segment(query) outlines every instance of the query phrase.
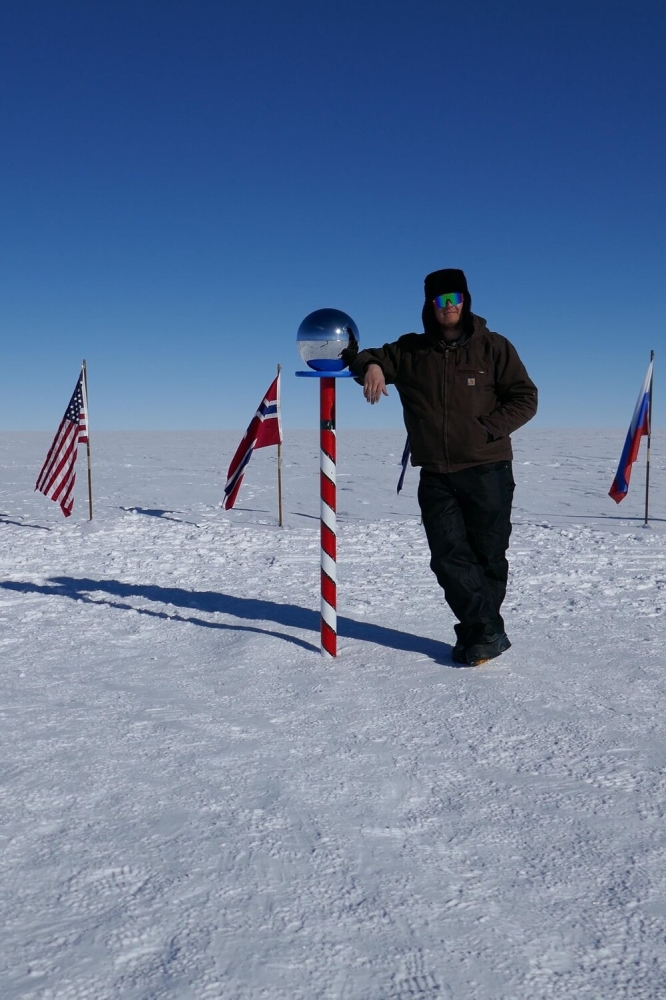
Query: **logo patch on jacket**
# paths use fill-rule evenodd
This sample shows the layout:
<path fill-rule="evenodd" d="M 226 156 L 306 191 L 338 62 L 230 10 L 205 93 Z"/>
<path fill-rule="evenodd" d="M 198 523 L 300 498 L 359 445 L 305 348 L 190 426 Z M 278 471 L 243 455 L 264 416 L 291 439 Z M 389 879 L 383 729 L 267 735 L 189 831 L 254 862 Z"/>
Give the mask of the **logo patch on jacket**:
<path fill-rule="evenodd" d="M 471 377 L 467 379 L 467 385 L 470 386 L 474 386 L 476 383 L 475 377 Z"/>

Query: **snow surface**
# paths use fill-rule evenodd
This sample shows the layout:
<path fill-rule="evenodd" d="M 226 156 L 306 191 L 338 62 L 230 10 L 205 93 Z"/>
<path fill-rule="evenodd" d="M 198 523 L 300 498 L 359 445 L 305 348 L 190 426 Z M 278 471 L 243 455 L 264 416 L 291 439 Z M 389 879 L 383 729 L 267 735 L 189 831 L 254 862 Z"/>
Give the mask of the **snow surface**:
<path fill-rule="evenodd" d="M 417 471 L 409 470 L 403 495 L 395 496 L 402 432 L 345 432 L 339 436 L 339 658 L 328 662 L 319 655 L 318 443 L 316 433 L 289 433 L 284 448 L 285 528 L 276 526 L 275 448 L 254 455 L 235 512 L 219 508 L 225 470 L 240 433 L 93 434 L 95 519 L 88 524 L 83 450 L 74 516 L 65 522 L 56 505 L 31 490 L 51 435 L 1 434 L 0 675 L 2 679 L 0 997 L 13 998 L 240 1000 L 499 1000 L 658 998 L 666 996 L 666 656 L 666 472 L 662 434 L 653 436 L 652 524 L 643 528 L 643 454 L 627 498 L 619 508 L 607 496 L 625 433 L 526 430 L 515 437 L 517 488 L 506 617 L 513 648 L 478 670 L 451 665 L 452 618 L 431 573 L 416 501 Z"/>

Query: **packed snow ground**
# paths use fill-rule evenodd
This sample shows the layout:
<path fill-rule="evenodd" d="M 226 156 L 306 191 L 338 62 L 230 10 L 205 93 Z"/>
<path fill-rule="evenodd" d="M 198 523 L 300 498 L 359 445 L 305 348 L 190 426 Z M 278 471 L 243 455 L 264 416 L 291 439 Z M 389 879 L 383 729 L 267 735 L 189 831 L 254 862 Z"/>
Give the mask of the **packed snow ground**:
<path fill-rule="evenodd" d="M 240 433 L 93 435 L 95 518 L 87 523 L 83 449 L 73 518 L 31 489 L 49 443 L 49 434 L 0 435 L 0 676 L 2 685 L 0 994 L 4 1000 L 218 1000 L 548 1000 L 655 1000 L 666 996 L 666 467 L 663 434 L 653 436 L 652 523 L 644 529 L 642 456 L 628 497 L 619 508 L 607 497 L 624 433 L 526 430 L 515 437 L 517 487 L 506 620 L 513 649 L 481 669 L 458 669 L 450 663 L 452 620 L 431 573 L 416 501 L 417 472 L 410 469 L 402 496 L 394 494 L 403 439 L 400 431 L 339 435 L 339 658 L 326 662 L 319 654 L 318 448 L 316 434 L 288 434 L 284 449 L 285 527 L 276 526 L 275 449 L 256 453 L 234 512 L 219 507 L 226 468 Z"/>

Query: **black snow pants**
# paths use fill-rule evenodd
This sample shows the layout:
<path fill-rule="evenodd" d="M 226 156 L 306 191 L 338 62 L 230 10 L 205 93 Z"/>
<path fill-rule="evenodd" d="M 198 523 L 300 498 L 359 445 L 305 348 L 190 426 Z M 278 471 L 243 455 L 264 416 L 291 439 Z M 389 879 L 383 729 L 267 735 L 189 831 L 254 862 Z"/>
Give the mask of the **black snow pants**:
<path fill-rule="evenodd" d="M 510 460 L 475 466 L 458 472 L 444 474 L 421 471 L 418 498 L 431 555 L 430 565 L 444 591 L 447 603 L 459 621 L 455 628 L 459 640 L 468 646 L 505 630 L 500 610 L 506 591 L 508 571 L 506 556 L 511 530 L 511 508 L 515 484 Z"/>

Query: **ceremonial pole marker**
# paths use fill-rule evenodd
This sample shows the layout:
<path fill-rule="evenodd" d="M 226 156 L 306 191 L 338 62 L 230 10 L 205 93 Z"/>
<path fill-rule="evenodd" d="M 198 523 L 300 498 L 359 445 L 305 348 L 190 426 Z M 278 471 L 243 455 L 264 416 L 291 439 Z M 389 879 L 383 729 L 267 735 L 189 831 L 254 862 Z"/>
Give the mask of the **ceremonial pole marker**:
<path fill-rule="evenodd" d="M 337 656 L 337 535 L 336 512 L 336 450 L 335 407 L 336 385 L 334 378 L 322 378 L 320 382 L 320 508 L 321 538 L 321 647 L 323 655 L 333 657 Z"/>
<path fill-rule="evenodd" d="M 300 354 L 311 370 L 295 373 L 302 377 L 316 377 L 320 379 L 320 539 L 321 561 L 321 654 L 326 658 L 335 658 L 337 654 L 337 562 L 336 435 L 336 378 L 352 376 L 339 354 L 353 342 L 358 343 L 358 330 L 353 320 L 346 313 L 332 309 L 322 309 L 308 315 L 299 328 L 297 338 Z"/>

